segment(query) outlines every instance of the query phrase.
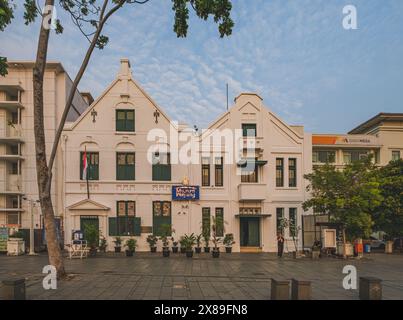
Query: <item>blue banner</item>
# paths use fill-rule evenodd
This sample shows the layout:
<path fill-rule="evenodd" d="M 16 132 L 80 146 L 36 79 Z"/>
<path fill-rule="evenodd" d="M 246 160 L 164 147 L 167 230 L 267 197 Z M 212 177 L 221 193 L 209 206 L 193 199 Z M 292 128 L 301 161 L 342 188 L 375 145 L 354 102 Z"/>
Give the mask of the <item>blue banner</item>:
<path fill-rule="evenodd" d="M 191 201 L 199 200 L 200 199 L 200 195 L 199 186 L 172 186 L 172 200 L 182 201 L 186 200 Z"/>

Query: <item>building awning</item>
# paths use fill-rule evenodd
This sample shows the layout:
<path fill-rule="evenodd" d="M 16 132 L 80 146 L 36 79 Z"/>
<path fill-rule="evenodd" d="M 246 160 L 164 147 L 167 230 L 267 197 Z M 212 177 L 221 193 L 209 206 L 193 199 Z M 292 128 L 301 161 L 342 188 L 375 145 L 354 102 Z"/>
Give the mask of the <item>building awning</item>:
<path fill-rule="evenodd" d="M 236 218 L 253 217 L 265 218 L 273 216 L 271 214 L 267 214 L 263 213 L 259 214 L 240 214 L 240 213 L 235 215 Z"/>
<path fill-rule="evenodd" d="M 252 165 L 255 164 L 258 166 L 263 166 L 267 164 L 269 162 L 266 160 L 257 160 L 253 158 L 243 158 L 245 159 L 241 159 L 237 164 L 238 167 L 246 167 L 247 165 L 247 164 L 251 163 Z"/>

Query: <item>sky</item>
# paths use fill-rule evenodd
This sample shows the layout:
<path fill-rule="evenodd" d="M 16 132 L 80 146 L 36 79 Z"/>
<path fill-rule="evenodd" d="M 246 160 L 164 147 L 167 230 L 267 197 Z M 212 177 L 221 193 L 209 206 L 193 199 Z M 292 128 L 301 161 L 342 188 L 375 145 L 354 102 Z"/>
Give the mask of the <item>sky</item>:
<path fill-rule="evenodd" d="M 111 39 L 105 50 L 97 50 L 92 56 L 89 67 L 79 87 L 80 91 L 90 91 L 96 98 L 116 76 L 120 58 L 126 57 L 130 59 L 134 77 L 171 119 L 205 128 L 226 110 L 226 84 L 229 84 L 230 107 L 235 96 L 243 92 L 257 92 L 264 100 L 264 105 L 289 124 L 304 125 L 307 132 L 324 133 L 345 133 L 359 124 L 380 112 L 403 112 L 403 0 L 233 0 L 232 17 L 235 23 L 232 35 L 223 39 L 219 38 L 218 27 L 210 17 L 208 21 L 199 20 L 191 11 L 188 38 L 177 38 L 173 30 L 173 19 L 172 2 L 168 0 L 150 0 L 146 5 L 132 4 L 112 17 L 104 32 Z M 14 21 L 4 32 L 0 32 L 0 56 L 6 56 L 10 60 L 33 60 L 35 56 L 39 24 L 24 25 L 23 20 L 22 0 L 15 0 L 17 7 Z M 82 36 L 63 11 L 59 8 L 58 15 L 64 27 L 63 35 L 51 34 L 48 59 L 60 61 L 73 79 L 88 46 L 87 40 Z M 345 30 L 342 25 L 344 5 L 353 5 L 357 8 L 358 30 Z"/>

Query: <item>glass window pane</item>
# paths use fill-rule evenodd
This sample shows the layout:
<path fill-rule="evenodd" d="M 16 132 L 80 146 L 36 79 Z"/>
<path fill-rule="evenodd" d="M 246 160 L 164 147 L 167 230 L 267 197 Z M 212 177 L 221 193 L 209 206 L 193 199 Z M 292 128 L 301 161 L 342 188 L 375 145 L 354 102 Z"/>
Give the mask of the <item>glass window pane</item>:
<path fill-rule="evenodd" d="M 117 119 L 120 120 L 125 120 L 125 111 L 117 111 Z"/>
<path fill-rule="evenodd" d="M 156 216 L 161 216 L 161 202 L 157 201 L 155 202 L 153 202 L 153 215 Z"/>
<path fill-rule="evenodd" d="M 117 215 L 120 216 L 125 216 L 126 214 L 126 203 L 123 201 L 118 201 L 117 208 L 118 210 Z"/>
<path fill-rule="evenodd" d="M 133 154 L 127 154 L 127 164 L 130 165 L 134 165 L 135 163 L 135 155 Z"/>
<path fill-rule="evenodd" d="M 127 204 L 127 215 L 130 216 L 135 216 L 135 202 L 133 201 L 128 201 Z"/>
<path fill-rule="evenodd" d="M 122 153 L 119 153 L 117 157 L 118 157 L 118 165 L 125 165 L 126 163 L 126 155 Z"/>
<path fill-rule="evenodd" d="M 163 216 L 170 216 L 171 214 L 171 203 L 169 202 L 163 202 Z"/>
<path fill-rule="evenodd" d="M 134 111 L 127 111 L 127 120 L 134 120 Z"/>

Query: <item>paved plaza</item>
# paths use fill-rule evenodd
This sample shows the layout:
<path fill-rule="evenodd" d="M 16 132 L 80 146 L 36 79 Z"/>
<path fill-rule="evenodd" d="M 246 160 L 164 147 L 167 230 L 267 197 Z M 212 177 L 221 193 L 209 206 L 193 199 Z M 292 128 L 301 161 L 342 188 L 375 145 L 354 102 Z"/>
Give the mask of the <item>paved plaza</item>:
<path fill-rule="evenodd" d="M 44 290 L 42 286 L 42 269 L 47 263 L 47 255 L 8 257 L 0 254 L 0 280 L 18 277 L 26 277 L 27 299 L 179 299 L 204 299 L 208 300 L 227 299 L 270 299 L 270 278 L 289 279 L 293 278 L 312 281 L 312 299 L 358 299 L 358 290 L 345 290 L 342 286 L 343 277 L 342 270 L 346 264 L 357 266 L 358 276 L 373 276 L 383 280 L 383 299 L 403 299 L 403 254 L 388 255 L 381 253 L 372 253 L 359 260 L 355 259 L 347 259 L 325 258 L 315 261 L 307 258 L 295 259 L 288 257 L 281 259 L 272 254 L 223 253 L 219 259 L 214 259 L 208 254 L 195 255 L 193 259 L 188 259 L 184 254 L 171 254 L 171 258 L 163 258 L 160 253 L 136 253 L 134 257 L 127 258 L 122 254 L 109 253 L 86 259 L 65 260 L 67 270 L 69 274 L 68 280 L 59 281 L 57 290 Z"/>

